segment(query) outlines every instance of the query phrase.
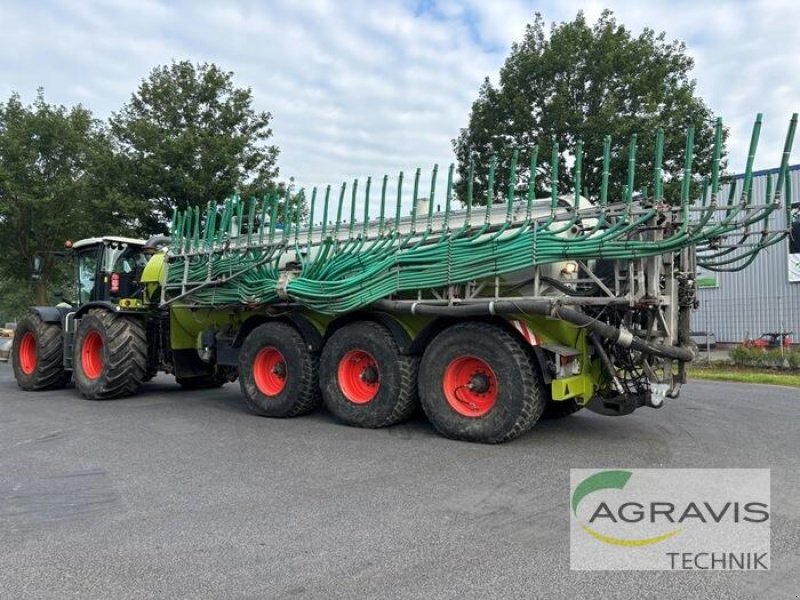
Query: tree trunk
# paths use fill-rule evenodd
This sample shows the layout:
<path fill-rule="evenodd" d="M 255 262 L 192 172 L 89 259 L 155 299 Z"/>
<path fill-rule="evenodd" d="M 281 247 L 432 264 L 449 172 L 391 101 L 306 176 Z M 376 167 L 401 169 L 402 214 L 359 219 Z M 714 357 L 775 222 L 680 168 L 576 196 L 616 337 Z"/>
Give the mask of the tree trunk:
<path fill-rule="evenodd" d="M 41 278 L 37 281 L 33 282 L 34 300 L 35 305 L 40 306 L 45 306 L 49 305 L 48 290 L 49 278 L 43 273 Z"/>

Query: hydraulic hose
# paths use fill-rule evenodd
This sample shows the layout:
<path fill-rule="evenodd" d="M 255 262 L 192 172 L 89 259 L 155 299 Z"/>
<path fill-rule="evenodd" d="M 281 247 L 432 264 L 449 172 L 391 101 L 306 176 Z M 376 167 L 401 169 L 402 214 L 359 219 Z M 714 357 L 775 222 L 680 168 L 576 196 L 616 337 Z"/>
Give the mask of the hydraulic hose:
<path fill-rule="evenodd" d="M 390 312 L 449 317 L 477 317 L 481 316 L 531 313 L 558 318 L 593 332 L 613 343 L 647 354 L 675 360 L 691 362 L 695 355 L 689 348 L 653 344 L 635 336 L 629 331 L 617 328 L 597 320 L 581 312 L 559 305 L 557 300 L 550 301 L 521 299 L 516 301 L 502 300 L 463 305 L 434 305 L 408 301 L 380 300 L 372 304 L 374 308 Z"/>

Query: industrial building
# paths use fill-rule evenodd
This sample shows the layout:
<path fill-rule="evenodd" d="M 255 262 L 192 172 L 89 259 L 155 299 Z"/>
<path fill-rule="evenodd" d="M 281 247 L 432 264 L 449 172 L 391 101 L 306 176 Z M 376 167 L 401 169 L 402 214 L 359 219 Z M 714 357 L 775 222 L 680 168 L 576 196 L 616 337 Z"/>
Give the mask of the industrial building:
<path fill-rule="evenodd" d="M 700 308 L 693 317 L 693 331 L 714 334 L 717 342 L 739 343 L 749 338 L 754 339 L 765 333 L 793 332 L 793 343 L 800 343 L 800 165 L 791 166 L 788 181 L 793 198 L 792 207 L 786 207 L 786 189 L 782 195 L 782 206 L 770 215 L 770 230 L 791 229 L 793 236 L 763 250 L 750 266 L 740 271 L 728 272 L 705 271 L 698 274 Z M 778 169 L 754 172 L 753 191 L 753 203 L 763 203 L 770 177 L 770 188 L 773 192 Z M 735 185 L 734 194 L 735 202 L 739 203 L 744 178 L 740 176 L 721 190 L 719 204 L 727 203 L 731 185 Z M 751 231 L 749 238 L 740 241 L 742 246 L 758 243 L 762 236 L 760 228 Z"/>

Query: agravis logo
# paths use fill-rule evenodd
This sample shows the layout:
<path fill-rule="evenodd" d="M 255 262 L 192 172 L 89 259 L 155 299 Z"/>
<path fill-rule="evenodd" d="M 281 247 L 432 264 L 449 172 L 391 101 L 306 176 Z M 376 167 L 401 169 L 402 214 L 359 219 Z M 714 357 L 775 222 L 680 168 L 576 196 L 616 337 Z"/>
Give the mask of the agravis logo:
<path fill-rule="evenodd" d="M 571 567 L 579 569 L 713 569 L 737 570 L 769 568 L 770 483 L 768 470 L 744 469 L 623 469 L 594 470 L 573 469 L 571 473 L 570 513 L 571 525 Z"/>
<path fill-rule="evenodd" d="M 573 513 L 577 518 L 577 509 L 580 501 L 593 492 L 605 489 L 623 489 L 631 477 L 633 472 L 619 470 L 617 471 L 602 471 L 588 477 L 581 482 L 572 494 L 572 507 Z M 665 540 L 680 532 L 680 527 L 658 536 L 630 539 L 621 538 L 603 534 L 586 524 L 582 524 L 583 530 L 599 541 L 607 544 L 621 546 L 643 546 L 657 543 Z M 590 524 L 602 516 L 614 520 L 613 514 L 606 503 L 601 503 L 589 519 Z M 637 505 L 641 511 L 641 505 Z"/>

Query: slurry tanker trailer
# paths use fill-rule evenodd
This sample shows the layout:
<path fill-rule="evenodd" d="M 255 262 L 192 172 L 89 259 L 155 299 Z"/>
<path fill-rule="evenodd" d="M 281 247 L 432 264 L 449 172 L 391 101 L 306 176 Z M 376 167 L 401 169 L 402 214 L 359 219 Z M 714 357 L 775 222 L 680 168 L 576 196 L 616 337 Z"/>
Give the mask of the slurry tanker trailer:
<path fill-rule="evenodd" d="M 711 173 L 701 180 L 693 169 L 693 131 L 687 131 L 683 174 L 678 201 L 666 202 L 662 175 L 664 132 L 658 131 L 653 173 L 635 173 L 637 142 L 629 144 L 627 183 L 618 197 L 609 197 L 610 139 L 605 139 L 600 190 L 582 192 L 583 151 L 580 143 L 570 153 L 574 160 L 572 190 L 564 196 L 557 188 L 560 151 L 554 145 L 549 165 L 539 164 L 537 147 L 525 156 L 526 183 L 518 177 L 519 152 L 514 150 L 507 173 L 507 192 L 499 197 L 496 161 L 488 165 L 485 194 L 473 199 L 474 165 L 470 169 L 464 198 L 454 199 L 454 168 L 448 168 L 444 193 L 438 199 L 436 167 L 426 192 L 420 189 L 420 171 L 404 186 L 402 172 L 395 185 L 353 185 L 311 191 L 309 219 L 299 210 L 291 211 L 286 190 L 248 201 L 235 197 L 202 210 L 196 207 L 175 214 L 170 235 L 141 240 L 110 236 L 77 241 L 69 249 L 75 265 L 75 304 L 33 308 L 18 325 L 12 354 L 16 381 L 25 390 L 57 389 L 71 382 L 86 399 L 105 400 L 133 394 L 160 370 L 173 375 L 184 388 L 215 387 L 238 378 L 244 400 L 253 412 L 267 417 L 294 417 L 311 412 L 322 403 L 344 424 L 373 428 L 391 426 L 410 416 L 419 403 L 436 430 L 450 438 L 490 443 L 506 442 L 528 431 L 542 416 L 563 417 L 585 408 L 607 415 L 625 415 L 642 406 L 657 408 L 678 395 L 695 352 L 690 339 L 690 314 L 698 305 L 695 282 L 698 265 L 710 270 L 744 269 L 762 249 L 784 240 L 790 232 L 771 230 L 770 214 L 792 207 L 787 166 L 798 116 L 791 119 L 780 169 L 762 203 L 752 195 L 753 162 L 762 121 L 756 118 L 744 177 L 721 197 L 722 124 L 717 121 Z M 535 198 L 535 177 L 550 177 L 550 197 Z"/>

